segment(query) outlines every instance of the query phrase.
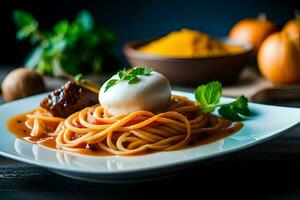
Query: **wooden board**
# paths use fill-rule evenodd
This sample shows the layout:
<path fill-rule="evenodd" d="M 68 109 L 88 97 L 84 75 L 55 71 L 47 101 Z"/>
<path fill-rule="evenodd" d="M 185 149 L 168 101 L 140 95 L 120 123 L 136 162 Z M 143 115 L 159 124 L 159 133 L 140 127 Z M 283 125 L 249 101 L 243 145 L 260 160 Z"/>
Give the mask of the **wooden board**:
<path fill-rule="evenodd" d="M 223 87 L 223 95 L 227 96 L 238 97 L 236 96 L 244 95 L 249 98 L 253 97 L 253 96 L 259 92 L 264 90 L 265 89 L 273 87 L 272 83 L 256 73 L 252 70 L 248 68 L 246 68 L 242 73 L 237 83 L 233 85 L 228 85 Z"/>

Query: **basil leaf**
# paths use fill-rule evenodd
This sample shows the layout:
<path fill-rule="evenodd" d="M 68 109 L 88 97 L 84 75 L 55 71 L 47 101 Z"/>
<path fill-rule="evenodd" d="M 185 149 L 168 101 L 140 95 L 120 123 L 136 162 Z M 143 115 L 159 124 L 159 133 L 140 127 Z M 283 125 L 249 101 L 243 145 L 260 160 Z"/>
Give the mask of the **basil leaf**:
<path fill-rule="evenodd" d="M 153 71 L 152 70 L 151 68 L 143 67 L 135 67 L 129 74 L 133 76 L 142 75 L 146 76 L 151 75 L 149 74 Z"/>
<path fill-rule="evenodd" d="M 115 85 L 120 81 L 116 79 L 112 79 L 110 80 L 109 80 L 105 88 L 104 92 L 105 92 L 111 87 Z"/>
<path fill-rule="evenodd" d="M 131 78 L 128 82 L 128 84 L 135 84 L 139 82 L 139 79 L 136 77 Z"/>
<path fill-rule="evenodd" d="M 122 80 L 124 80 L 124 79 L 127 75 L 125 68 L 124 70 L 120 70 L 118 73 L 118 77 Z"/>

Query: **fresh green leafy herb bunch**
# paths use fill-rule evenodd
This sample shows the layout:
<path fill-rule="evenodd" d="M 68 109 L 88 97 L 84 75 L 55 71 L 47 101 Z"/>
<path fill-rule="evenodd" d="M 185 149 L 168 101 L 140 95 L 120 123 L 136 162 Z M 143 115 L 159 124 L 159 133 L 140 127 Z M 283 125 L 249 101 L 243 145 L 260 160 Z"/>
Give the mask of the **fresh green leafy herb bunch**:
<path fill-rule="evenodd" d="M 36 69 L 39 73 L 55 76 L 66 77 L 80 73 L 90 73 L 111 72 L 116 70 L 115 66 L 120 66 L 114 51 L 116 41 L 116 37 L 110 30 L 98 24 L 96 24 L 89 12 L 85 10 L 80 12 L 77 16 L 74 21 L 70 22 L 66 20 L 61 20 L 56 24 L 54 26 L 52 32 L 41 32 L 39 29 L 39 23 L 33 16 L 26 12 L 21 10 L 16 10 L 13 14 L 14 21 L 19 29 L 17 32 L 16 36 L 18 40 L 22 40 L 29 38 L 31 44 L 36 46 L 34 49 L 29 55 L 25 63 L 25 66 Z"/>

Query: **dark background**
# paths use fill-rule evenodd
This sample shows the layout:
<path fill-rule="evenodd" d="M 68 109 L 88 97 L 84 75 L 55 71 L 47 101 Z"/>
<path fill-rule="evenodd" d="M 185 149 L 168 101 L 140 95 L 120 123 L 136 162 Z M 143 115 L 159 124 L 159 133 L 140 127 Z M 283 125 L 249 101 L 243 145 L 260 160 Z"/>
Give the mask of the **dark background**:
<path fill-rule="evenodd" d="M 179 176 L 169 179 L 155 182 L 131 184 L 95 184 L 76 181 L 53 174 L 43 169 L 8 159 L 0 158 L 0 199 L 94 199 L 157 199 L 161 198 L 168 199 L 205 199 L 205 195 L 210 197 L 206 199 L 222 198 L 237 199 L 300 199 L 299 181 L 300 177 L 300 146 L 299 127 L 291 132 L 269 142 L 261 144 L 252 148 L 194 166 L 195 168 Z M 121 56 L 121 46 L 125 41 L 138 38 L 157 36 L 184 27 L 198 29 L 216 36 L 224 36 L 236 22 L 243 18 L 254 16 L 263 11 L 280 26 L 293 16 L 294 10 L 300 9 L 300 0 L 273 1 L 269 0 L 219 1 L 215 0 L 195 1 L 197 0 L 172 1 L 154 0 L 150 1 L 136 0 L 117 1 L 67 0 L 54 1 L 46 0 L 35 1 L 29 0 L 18 1 L 14 0 L 8 0 L 0 2 L 0 69 L 5 66 L 21 64 L 30 48 L 27 42 L 18 42 L 15 38 L 16 29 L 11 18 L 12 11 L 17 8 L 29 11 L 38 19 L 43 29 L 51 28 L 56 21 L 62 18 L 72 19 L 80 9 L 88 9 L 96 18 L 100 22 L 111 28 L 119 36 L 118 52 Z"/>
<path fill-rule="evenodd" d="M 0 5 L 0 65 L 18 65 L 22 64 L 27 54 L 31 48 L 27 41 L 20 42 L 15 39 L 16 28 L 12 20 L 12 11 L 15 9 L 23 9 L 33 14 L 39 20 L 41 29 L 47 30 L 52 27 L 55 22 L 62 18 L 72 19 L 80 10 L 85 9 L 89 10 L 93 15 L 97 21 L 112 29 L 117 35 L 119 40 L 117 48 L 117 52 L 121 57 L 121 46 L 125 41 L 140 38 L 158 36 L 184 27 L 188 28 L 197 29 L 215 36 L 222 36 L 226 35 L 234 24 L 241 19 L 247 17 L 253 17 L 261 12 L 265 12 L 269 18 L 275 21 L 278 26 L 282 26 L 286 21 L 294 16 L 294 11 L 300 8 L 300 0 L 281 0 L 277 1 L 267 0 L 252 0 L 236 1 L 230 0 L 226 1 L 214 0 L 196 1 L 198 0 L 170 1 L 152 0 L 148 1 L 144 0 L 130 0 L 122 1 L 112 0 L 108 1 L 78 0 L 62 0 L 58 1 L 44 0 L 37 1 L 29 0 L 10 0 L 8 1 L 2 1 Z"/>

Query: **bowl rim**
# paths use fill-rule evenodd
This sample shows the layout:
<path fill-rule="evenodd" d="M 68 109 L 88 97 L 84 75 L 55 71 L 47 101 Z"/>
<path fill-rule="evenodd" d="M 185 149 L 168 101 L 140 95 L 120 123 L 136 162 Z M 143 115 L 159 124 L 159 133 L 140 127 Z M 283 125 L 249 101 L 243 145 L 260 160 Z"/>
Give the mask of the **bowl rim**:
<path fill-rule="evenodd" d="M 125 42 L 122 48 L 124 55 L 127 56 L 143 59 L 148 60 L 170 61 L 175 61 L 202 60 L 211 60 L 229 58 L 246 55 L 251 55 L 253 51 L 253 46 L 249 43 L 245 42 L 241 42 L 225 36 L 222 37 L 216 37 L 216 39 L 220 40 L 225 43 L 228 44 L 239 45 L 243 47 L 244 51 L 240 52 L 241 53 L 223 55 L 219 56 L 201 57 L 178 57 L 164 56 L 160 56 L 158 55 L 145 53 L 138 50 L 134 47 L 135 45 L 144 43 L 145 44 L 160 38 L 162 37 L 156 37 L 148 38 L 133 40 Z"/>

